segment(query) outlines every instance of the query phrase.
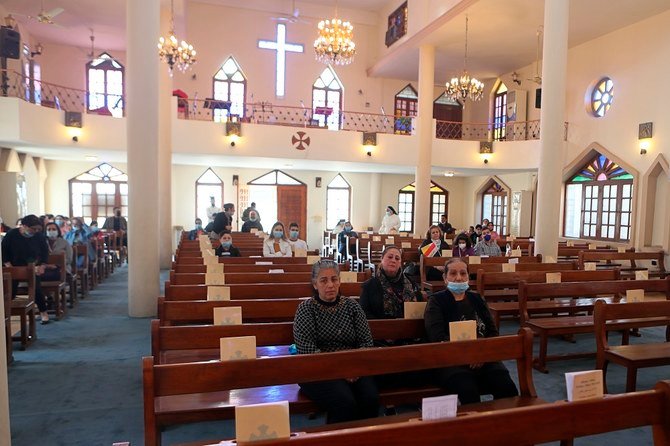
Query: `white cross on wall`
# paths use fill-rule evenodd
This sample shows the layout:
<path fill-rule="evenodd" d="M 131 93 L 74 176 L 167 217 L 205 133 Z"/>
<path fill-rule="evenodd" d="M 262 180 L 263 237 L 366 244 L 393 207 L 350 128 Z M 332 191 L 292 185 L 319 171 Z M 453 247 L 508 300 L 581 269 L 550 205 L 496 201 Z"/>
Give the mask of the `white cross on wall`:
<path fill-rule="evenodd" d="M 283 24 L 277 24 L 277 36 L 276 41 L 260 40 L 258 42 L 258 47 L 262 49 L 270 49 L 276 51 L 276 96 L 283 97 L 285 92 L 285 70 L 286 52 L 304 53 L 304 46 L 300 44 L 286 43 L 286 26 Z"/>

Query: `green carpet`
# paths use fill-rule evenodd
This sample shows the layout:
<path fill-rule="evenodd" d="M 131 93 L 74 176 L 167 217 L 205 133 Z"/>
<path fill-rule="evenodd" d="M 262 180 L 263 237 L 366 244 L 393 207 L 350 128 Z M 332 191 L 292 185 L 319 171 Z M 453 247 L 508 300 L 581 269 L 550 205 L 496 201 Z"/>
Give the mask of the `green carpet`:
<path fill-rule="evenodd" d="M 110 446 L 113 442 L 128 441 L 134 446 L 143 445 L 143 420 L 141 366 L 140 358 L 150 352 L 149 319 L 135 319 L 127 317 L 127 267 L 122 267 L 106 280 L 62 320 L 38 327 L 38 340 L 25 351 L 14 351 L 15 361 L 9 368 L 11 430 L 13 446 L 57 445 Z M 595 359 L 549 362 L 550 374 L 533 373 L 538 396 L 550 401 L 566 398 L 564 372 L 593 369 Z M 200 423 L 170 428 L 163 433 L 164 445 L 206 439 L 222 439 L 233 437 L 232 422 Z M 652 444 L 650 429 L 635 429 L 601 436 L 578 439 L 576 445 L 638 446 Z M 553 353 L 596 350 L 592 336 L 579 336 L 576 344 L 555 340 L 550 341 L 549 352 Z M 659 379 L 670 379 L 670 367 L 642 369 L 638 374 L 638 389 L 650 389 Z M 607 373 L 610 392 L 623 392 L 625 385 L 625 369 L 612 365 Z M 645 329 L 641 339 L 632 338 L 632 342 L 662 341 L 664 329 Z M 323 422 L 323 419 L 309 420 L 302 416 L 293 416 L 292 428 Z M 509 321 L 502 326 L 503 334 L 516 332 L 518 325 Z M 514 377 L 514 364 L 508 364 Z"/>

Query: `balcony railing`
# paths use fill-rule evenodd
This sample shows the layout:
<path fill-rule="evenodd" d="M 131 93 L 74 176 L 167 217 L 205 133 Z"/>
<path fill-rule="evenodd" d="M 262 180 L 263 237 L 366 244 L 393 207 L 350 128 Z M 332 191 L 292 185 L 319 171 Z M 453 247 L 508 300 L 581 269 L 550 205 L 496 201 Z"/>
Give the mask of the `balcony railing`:
<path fill-rule="evenodd" d="M 4 79 L 0 79 L 0 95 L 8 97 L 16 97 L 32 103 L 52 108 L 56 108 L 67 111 L 86 112 L 87 95 L 87 91 L 63 86 L 33 79 L 16 72 L 7 70 L 3 72 L 5 73 Z M 0 76 L 4 73 L 0 72 Z"/>
<path fill-rule="evenodd" d="M 435 137 L 438 139 L 449 139 L 475 141 L 488 141 L 492 139 L 493 131 L 493 124 L 489 123 L 467 123 L 437 120 L 436 123 L 436 133 Z M 501 137 L 496 140 L 501 141 L 515 141 L 536 140 L 540 140 L 540 120 L 533 120 L 531 121 L 508 121 L 503 128 L 500 129 Z M 568 123 L 564 122 L 564 140 L 567 141 Z"/>

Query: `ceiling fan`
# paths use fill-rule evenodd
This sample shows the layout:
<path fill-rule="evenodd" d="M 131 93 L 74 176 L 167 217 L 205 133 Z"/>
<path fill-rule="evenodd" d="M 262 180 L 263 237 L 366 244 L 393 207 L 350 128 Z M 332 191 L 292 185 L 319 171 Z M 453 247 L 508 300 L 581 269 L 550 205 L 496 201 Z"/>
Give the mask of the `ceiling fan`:
<path fill-rule="evenodd" d="M 42 0 L 41 3 L 41 7 L 39 13 L 35 15 L 16 13 L 11 13 L 14 15 L 27 17 L 29 19 L 37 21 L 38 23 L 61 26 L 53 20 L 56 17 L 65 11 L 65 9 L 60 7 L 54 8 L 48 12 L 44 8 L 44 1 Z"/>
<path fill-rule="evenodd" d="M 543 28 L 541 25 L 536 32 L 537 41 L 536 52 L 535 76 L 526 80 L 532 81 L 540 85 L 542 84 L 542 80 L 540 68 L 540 63 L 541 41 Z"/>
<path fill-rule="evenodd" d="M 271 19 L 278 22 L 289 23 L 295 23 L 299 22 L 304 23 L 309 23 L 300 19 L 300 10 L 296 7 L 295 0 L 293 0 L 292 3 L 291 14 L 280 14 L 275 17 L 271 17 Z"/>

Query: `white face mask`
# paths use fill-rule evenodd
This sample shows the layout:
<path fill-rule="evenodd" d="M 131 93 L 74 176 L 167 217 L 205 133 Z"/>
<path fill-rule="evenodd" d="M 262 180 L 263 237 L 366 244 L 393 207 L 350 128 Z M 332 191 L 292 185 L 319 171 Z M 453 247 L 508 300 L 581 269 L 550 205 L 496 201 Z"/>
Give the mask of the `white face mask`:
<path fill-rule="evenodd" d="M 46 231 L 48 239 L 56 239 L 58 235 L 58 231 L 52 230 L 48 230 L 50 231 Z"/>
<path fill-rule="evenodd" d="M 459 243 L 459 248 L 462 249 L 466 249 L 467 245 L 466 243 Z"/>

